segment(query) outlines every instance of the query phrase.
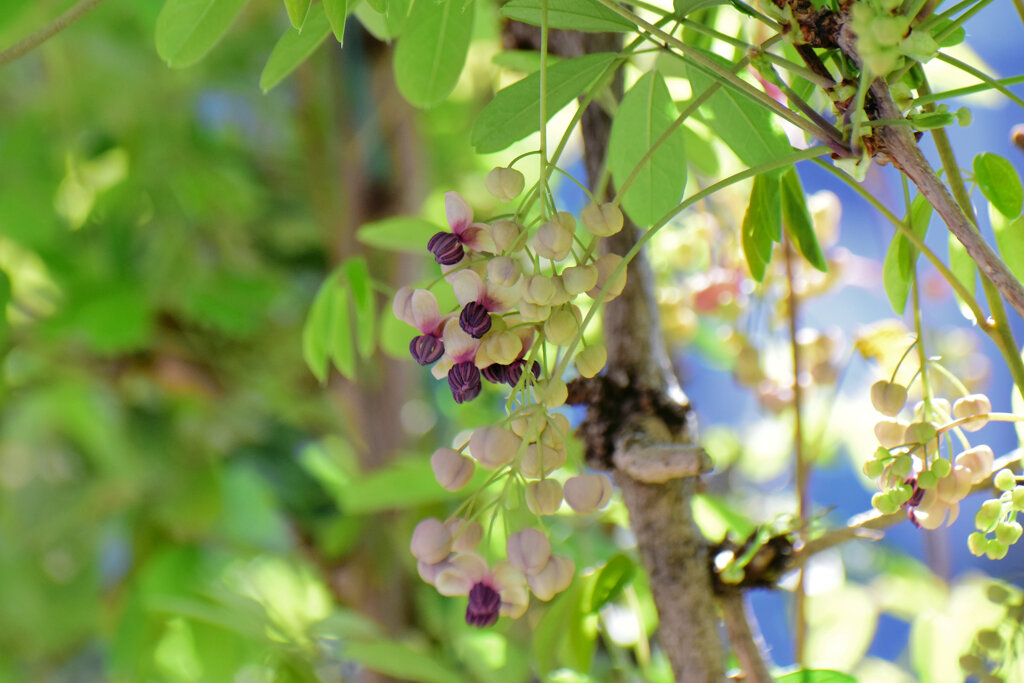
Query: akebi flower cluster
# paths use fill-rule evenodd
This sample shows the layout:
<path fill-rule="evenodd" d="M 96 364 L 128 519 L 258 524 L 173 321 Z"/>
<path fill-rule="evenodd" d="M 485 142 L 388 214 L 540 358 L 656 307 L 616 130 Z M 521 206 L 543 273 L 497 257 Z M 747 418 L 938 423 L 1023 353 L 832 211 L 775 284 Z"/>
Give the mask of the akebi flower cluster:
<path fill-rule="evenodd" d="M 990 399 L 983 394 L 965 394 L 951 403 L 945 398 L 929 396 L 914 406 L 909 421 L 901 418 L 908 399 L 908 388 L 892 379 L 877 381 L 871 388 L 871 405 L 884 416 L 876 423 L 874 431 L 880 446 L 865 463 L 862 470 L 867 476 L 877 479 L 880 491 L 872 497 L 873 506 L 885 515 L 903 509 L 917 528 L 935 529 L 944 524 L 951 525 L 959 516 L 961 501 L 994 474 L 995 456 L 988 444 L 971 445 L 965 433 L 981 430 L 991 419 L 1015 420 L 1016 416 L 992 412 Z M 975 517 L 977 531 L 968 536 L 968 546 L 973 554 L 999 560 L 1022 535 L 1022 527 L 1016 520 L 1017 513 L 1024 510 L 1024 489 L 1010 470 L 1005 468 L 996 473 L 994 484 L 1000 495 L 985 502 Z"/>
<path fill-rule="evenodd" d="M 607 355 L 603 345 L 584 340 L 585 308 L 617 296 L 625 285 L 625 264 L 619 255 L 597 255 L 597 240 L 622 230 L 623 216 L 614 204 L 590 205 L 581 212 L 582 231 L 571 214 L 554 210 L 531 221 L 521 220 L 525 213 L 486 222 L 475 222 L 472 209 L 457 192 L 444 195 L 448 230 L 436 233 L 426 246 L 443 273 L 434 285 L 451 288 L 458 306 L 443 313 L 432 289 L 400 288 L 393 301 L 394 314 L 419 332 L 410 343 L 410 354 L 421 365 L 430 367 L 434 378 L 446 381 L 456 404 L 473 401 L 488 384 L 507 392 L 507 415 L 499 423 L 481 426 L 449 447 L 438 448 L 430 459 L 438 484 L 453 491 L 467 487 L 479 467 L 491 475 L 448 521 L 427 518 L 418 525 L 410 545 L 422 578 L 443 594 L 468 596 L 467 623 L 488 627 L 502 615 L 518 617 L 526 610 L 530 595 L 547 601 L 570 584 L 576 568 L 570 558 L 553 555 L 547 535 L 531 525 L 513 532 L 523 515 L 503 515 L 523 502 L 536 521 L 561 509 L 563 501 L 577 514 L 587 514 L 606 505 L 613 491 L 608 477 L 590 472 L 570 476 L 562 470 L 568 459 L 569 420 L 553 410 L 565 403 L 568 389 L 562 376 L 571 358 L 579 375 L 592 378 L 604 367 Z M 492 170 L 486 185 L 502 201 L 513 201 L 523 191 L 524 179 L 518 171 L 506 168 Z M 504 532 L 505 558 L 492 563 L 478 548 L 502 546 L 491 539 L 481 545 L 485 528 Z"/>

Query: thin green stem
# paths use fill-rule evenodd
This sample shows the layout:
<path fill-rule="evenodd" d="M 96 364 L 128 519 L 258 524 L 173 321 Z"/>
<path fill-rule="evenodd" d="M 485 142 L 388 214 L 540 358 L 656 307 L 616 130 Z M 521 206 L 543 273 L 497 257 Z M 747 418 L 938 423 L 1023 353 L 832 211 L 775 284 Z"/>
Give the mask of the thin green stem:
<path fill-rule="evenodd" d="M 986 329 L 986 322 L 987 318 L 972 294 L 951 271 L 924 242 L 917 234 L 910 230 L 908 226 L 872 195 L 863 188 L 852 176 L 826 162 L 820 162 L 816 161 L 820 166 L 837 176 L 867 201 L 881 214 L 895 226 L 929 261 L 963 300 L 970 310 L 980 328 Z"/>
<path fill-rule="evenodd" d="M 993 89 L 1000 89 L 999 86 L 1009 86 L 1024 83 L 1024 75 L 1019 75 L 1000 79 L 995 79 L 990 83 L 986 83 L 943 91 L 919 97 L 912 102 L 912 106 L 921 106 L 943 100 L 982 92 Z"/>
<path fill-rule="evenodd" d="M 966 396 L 971 393 L 959 378 L 958 378 L 949 370 L 938 361 L 937 357 L 928 358 L 928 364 L 935 369 L 947 379 L 960 394 L 962 396 Z"/>
<path fill-rule="evenodd" d="M 0 52 L 0 67 L 12 62 L 28 53 L 76 21 L 99 4 L 103 0 L 81 0 L 45 26 L 12 46 Z"/>
<path fill-rule="evenodd" d="M 548 44 L 548 0 L 541 0 L 541 33 L 539 79 L 540 92 L 539 97 L 539 131 L 540 135 L 539 150 L 539 176 L 538 183 L 542 194 L 547 195 L 548 172 L 546 167 L 547 163 L 547 143 L 546 139 L 547 117 L 547 66 Z"/>
<path fill-rule="evenodd" d="M 917 350 L 921 376 L 925 418 L 930 419 L 931 406 L 933 397 L 933 392 L 927 367 L 927 359 L 923 339 L 923 330 L 920 301 L 920 284 L 915 267 L 913 282 L 913 315 L 915 332 L 917 339 Z"/>
<path fill-rule="evenodd" d="M 991 88 L 997 89 L 998 91 L 1019 106 L 1024 108 L 1024 101 L 1005 86 L 983 72 L 968 64 L 960 60 L 940 52 L 936 55 L 939 60 L 957 68 L 975 77 L 982 81 Z"/>
<path fill-rule="evenodd" d="M 940 43 L 955 31 L 969 19 L 982 9 L 992 2 L 992 0 L 980 0 L 962 14 L 952 21 L 951 25 L 939 33 L 934 36 L 935 40 Z"/>

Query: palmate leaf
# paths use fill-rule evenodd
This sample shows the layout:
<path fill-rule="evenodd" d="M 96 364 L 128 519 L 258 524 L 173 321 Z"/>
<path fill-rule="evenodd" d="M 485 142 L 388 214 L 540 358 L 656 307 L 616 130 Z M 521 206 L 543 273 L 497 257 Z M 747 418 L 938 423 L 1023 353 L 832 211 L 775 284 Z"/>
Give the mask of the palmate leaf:
<path fill-rule="evenodd" d="M 540 106 L 539 99 L 540 73 L 534 73 L 499 91 L 480 113 L 472 130 L 470 141 L 478 153 L 489 153 L 503 150 L 515 142 L 539 130 Z M 558 63 L 547 68 L 547 83 L 546 114 L 548 119 L 572 101 L 595 82 L 612 64 L 616 57 L 614 53 L 594 53 Z"/>
<path fill-rule="evenodd" d="M 222 37 L 245 4 L 245 0 L 167 0 L 158 16 L 155 28 L 155 41 L 158 55 L 172 67 L 179 68 L 194 64 L 207 54 Z"/>
<path fill-rule="evenodd" d="M 265 92 L 274 87 L 299 66 L 317 49 L 331 31 L 331 24 L 325 12 L 324 4 L 318 3 L 310 8 L 300 29 L 289 28 L 274 47 L 260 76 L 260 87 Z"/>
<path fill-rule="evenodd" d="M 417 0 L 413 4 L 405 30 L 398 42 L 394 59 L 394 71 L 397 88 L 412 105 L 425 108 L 434 106 L 444 101 L 454 88 L 465 63 L 472 34 L 475 3 L 465 3 L 460 0 Z"/>
<path fill-rule="evenodd" d="M 646 153 L 678 117 L 678 112 L 664 79 L 658 71 L 651 71 L 637 81 L 623 99 L 613 121 L 609 139 L 609 166 L 616 184 L 622 186 Z M 676 128 L 642 165 L 624 195 L 622 206 L 638 226 L 651 226 L 679 203 L 686 183 L 685 143 L 682 128 Z"/>

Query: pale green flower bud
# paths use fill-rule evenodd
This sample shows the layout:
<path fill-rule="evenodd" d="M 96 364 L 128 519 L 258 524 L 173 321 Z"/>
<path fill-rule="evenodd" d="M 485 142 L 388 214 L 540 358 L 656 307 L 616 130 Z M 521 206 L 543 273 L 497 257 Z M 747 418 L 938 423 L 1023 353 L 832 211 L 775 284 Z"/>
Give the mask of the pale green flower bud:
<path fill-rule="evenodd" d="M 499 252 L 506 252 L 514 247 L 522 234 L 522 228 L 514 221 L 507 219 L 498 219 L 491 226 L 491 234 L 496 247 Z"/>
<path fill-rule="evenodd" d="M 510 536 L 507 541 L 507 556 L 509 564 L 529 576 L 539 573 L 548 563 L 551 558 L 551 545 L 547 536 L 542 532 L 533 528 L 527 528 Z"/>
<path fill-rule="evenodd" d="M 538 402 L 550 409 L 556 408 L 564 404 L 568 396 L 565 382 L 554 378 L 547 381 L 539 382 L 535 384 L 535 396 Z"/>
<path fill-rule="evenodd" d="M 872 405 L 882 414 L 893 418 L 902 410 L 907 398 L 907 390 L 905 386 L 897 383 L 880 380 L 872 385 L 870 393 Z"/>
<path fill-rule="evenodd" d="M 567 458 L 567 452 L 564 447 L 560 449 L 541 444 L 531 444 L 525 448 L 519 469 L 523 476 L 532 479 L 538 479 L 543 478 L 563 465 Z"/>
<path fill-rule="evenodd" d="M 1015 476 L 1011 470 L 1004 468 L 997 473 L 994 479 L 994 484 L 996 488 L 1002 491 L 1011 491 L 1017 484 Z"/>
<path fill-rule="evenodd" d="M 962 429 L 973 432 L 977 431 L 986 425 L 988 421 L 987 415 L 991 410 L 991 402 L 985 394 L 972 394 L 959 399 L 953 404 L 952 414 L 955 419 L 959 419 L 982 415 L 986 416 L 970 420 L 961 425 Z"/>
<path fill-rule="evenodd" d="M 431 465 L 436 479 L 441 486 L 447 490 L 454 491 L 461 489 L 469 482 L 473 475 L 475 468 L 473 461 L 451 448 L 438 448 L 431 457 Z"/>
<path fill-rule="evenodd" d="M 623 216 L 618 206 L 608 203 L 599 205 L 591 203 L 581 211 L 581 220 L 588 231 L 599 237 L 606 237 L 617 233 L 623 228 Z"/>
<path fill-rule="evenodd" d="M 559 346 L 566 346 L 574 340 L 579 332 L 581 320 L 578 307 L 573 306 L 566 306 L 553 311 L 548 319 L 544 324 L 544 332 L 547 340 Z"/>
<path fill-rule="evenodd" d="M 995 537 L 1001 543 L 1007 546 L 1015 544 L 1020 538 L 1024 530 L 1018 522 L 1013 521 L 998 524 L 995 530 Z"/>
<path fill-rule="evenodd" d="M 598 270 L 598 278 L 596 286 L 587 292 L 589 296 L 596 299 L 602 291 L 608 292 L 603 301 L 609 301 L 621 294 L 626 282 L 626 271 L 625 267 L 613 281 L 611 278 L 613 273 L 624 260 L 621 256 L 614 254 L 603 254 L 594 264 Z"/>
<path fill-rule="evenodd" d="M 434 518 L 428 518 L 421 521 L 414 530 L 410 544 L 410 549 L 413 556 L 425 563 L 434 564 L 441 562 L 451 553 L 451 533 L 444 523 Z"/>
<path fill-rule="evenodd" d="M 555 514 L 561 505 L 562 499 L 562 487 L 560 483 L 551 479 L 527 482 L 525 496 L 528 509 L 538 516 Z"/>
<path fill-rule="evenodd" d="M 587 378 L 591 378 L 597 375 L 604 367 L 607 361 L 607 350 L 603 345 L 597 344 L 593 344 L 581 350 L 575 357 L 575 363 L 577 370 L 582 377 Z"/>
<path fill-rule="evenodd" d="M 486 185 L 489 192 L 497 198 L 504 202 L 510 202 L 520 195 L 525 185 L 525 179 L 522 173 L 514 169 L 505 167 L 499 167 L 490 171 L 486 179 Z"/>
<path fill-rule="evenodd" d="M 486 367 L 491 364 L 507 365 L 515 361 L 522 349 L 522 339 L 512 331 L 505 331 L 496 333 L 492 331 L 485 335 L 477 352 L 476 361 L 477 367 Z"/>
<path fill-rule="evenodd" d="M 884 419 L 875 424 L 874 433 L 880 445 L 886 448 L 892 448 L 901 444 L 905 443 L 905 434 L 907 427 L 907 423 L 894 419 Z"/>
<path fill-rule="evenodd" d="M 552 556 L 544 568 L 534 575 L 528 575 L 527 580 L 531 590 L 541 601 L 549 601 L 556 595 L 566 589 L 571 583 L 575 570 L 575 566 L 572 560 L 566 557 Z"/>
<path fill-rule="evenodd" d="M 598 277 L 598 272 L 597 267 L 591 264 L 577 266 L 571 266 L 564 269 L 561 274 L 561 278 L 564 289 L 571 295 L 576 295 L 587 291 L 591 289 L 596 285 Z"/>
<path fill-rule="evenodd" d="M 519 264 L 511 258 L 504 256 L 498 256 L 491 259 L 487 265 L 487 277 L 490 282 L 503 286 L 508 287 L 514 286 L 518 281 L 521 275 L 521 270 Z"/>
<path fill-rule="evenodd" d="M 522 293 L 523 301 L 539 306 L 546 306 L 550 304 L 555 292 L 555 287 L 551 277 L 541 274 L 534 274 L 526 278 Z"/>
<path fill-rule="evenodd" d="M 569 478 L 564 485 L 564 493 L 565 499 L 572 509 L 579 514 L 588 514 L 605 506 L 610 499 L 612 491 L 612 484 L 608 478 L 599 474 L 586 473 Z"/>
<path fill-rule="evenodd" d="M 992 472 L 994 461 L 994 454 L 991 448 L 986 445 L 979 445 L 957 455 L 954 462 L 956 466 L 961 466 L 970 472 L 972 484 L 976 484 L 986 479 Z"/>
<path fill-rule="evenodd" d="M 573 244 L 573 232 L 567 228 L 564 221 L 556 219 L 540 226 L 531 241 L 531 245 L 536 253 L 542 257 L 555 261 L 559 261 L 567 257 Z"/>
<path fill-rule="evenodd" d="M 494 426 L 481 426 L 476 429 L 471 436 L 469 446 L 472 456 L 486 469 L 497 469 L 511 463 L 517 455 L 522 440 L 510 430 Z"/>
<path fill-rule="evenodd" d="M 446 524 L 453 538 L 452 545 L 452 549 L 456 552 L 473 552 L 483 538 L 483 529 L 480 523 L 460 518 L 456 518 Z"/>
<path fill-rule="evenodd" d="M 522 300 L 519 305 L 519 314 L 523 322 L 534 323 L 538 323 L 546 321 L 552 311 L 550 305 L 538 305 Z"/>

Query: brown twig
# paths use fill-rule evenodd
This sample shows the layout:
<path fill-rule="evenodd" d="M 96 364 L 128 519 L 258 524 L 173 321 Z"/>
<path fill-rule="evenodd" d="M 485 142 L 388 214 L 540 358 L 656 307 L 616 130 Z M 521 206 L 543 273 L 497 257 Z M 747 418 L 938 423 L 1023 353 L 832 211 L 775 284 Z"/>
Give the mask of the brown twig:
<path fill-rule="evenodd" d="M 0 52 L 0 67 L 12 62 L 28 53 L 49 39 L 80 18 L 100 3 L 103 0 L 80 0 L 79 2 L 61 14 L 44 27 L 10 47 Z"/>
<path fill-rule="evenodd" d="M 742 591 L 731 591 L 719 597 L 719 605 L 733 651 L 744 673 L 744 683 L 771 683 L 772 679 L 768 667 L 769 658 L 763 637 L 756 628 L 756 621 L 753 626 Z"/>

